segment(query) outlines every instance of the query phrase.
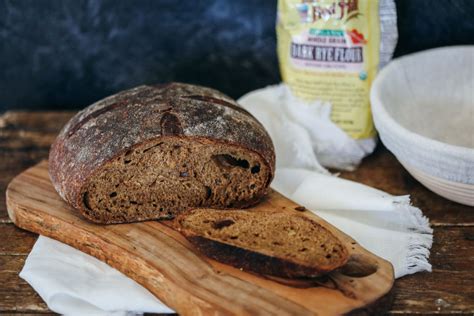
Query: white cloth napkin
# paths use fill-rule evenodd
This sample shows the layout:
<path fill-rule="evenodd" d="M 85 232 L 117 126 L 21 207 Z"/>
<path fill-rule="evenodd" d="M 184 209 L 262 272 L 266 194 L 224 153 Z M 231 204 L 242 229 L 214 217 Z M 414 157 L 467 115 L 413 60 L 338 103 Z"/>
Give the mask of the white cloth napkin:
<path fill-rule="evenodd" d="M 331 166 L 353 167 L 364 154 L 362 150 L 352 156 L 360 147 L 346 136 L 339 133 L 322 106 L 320 111 L 292 112 L 291 96 L 285 95 L 289 91 L 283 86 L 274 86 L 252 93 L 252 98 L 244 97 L 241 103 L 263 123 L 273 140 L 276 150 L 277 170 L 271 187 L 312 211 L 357 240 L 365 248 L 393 264 L 396 278 L 420 271 L 432 271 L 428 259 L 432 241 L 432 232 L 427 219 L 418 208 L 411 206 L 408 196 L 396 197 L 364 185 L 332 176 L 319 162 L 318 158 L 325 153 L 330 153 L 326 160 L 335 152 L 339 152 L 340 158 L 334 157 Z M 27 259 L 20 276 L 30 283 L 53 311 L 70 315 L 78 314 L 103 315 L 147 312 L 166 313 L 172 311 L 139 285 L 112 268 L 92 257 L 59 242 L 40 236 Z M 334 131 L 334 138 L 319 134 L 318 130 Z"/>
<path fill-rule="evenodd" d="M 66 315 L 131 315 L 145 312 L 172 313 L 173 311 L 161 302 L 147 290 L 134 281 L 113 268 L 93 257 L 62 243 L 44 236 L 40 236 L 29 255 L 19 276 L 24 279 L 34 288 L 47 304 L 50 309 L 58 313 Z"/>
<path fill-rule="evenodd" d="M 277 167 L 287 166 L 307 168 L 324 172 L 324 168 L 320 168 L 320 162 L 323 166 L 347 170 L 353 170 L 365 156 L 374 150 L 376 142 L 373 138 L 356 141 L 347 135 L 342 129 L 332 122 L 330 118 L 331 110 L 331 104 L 318 101 L 307 103 L 293 96 L 286 84 L 281 84 L 250 92 L 237 101 L 256 117 L 264 125 L 274 141 L 277 159 Z"/>

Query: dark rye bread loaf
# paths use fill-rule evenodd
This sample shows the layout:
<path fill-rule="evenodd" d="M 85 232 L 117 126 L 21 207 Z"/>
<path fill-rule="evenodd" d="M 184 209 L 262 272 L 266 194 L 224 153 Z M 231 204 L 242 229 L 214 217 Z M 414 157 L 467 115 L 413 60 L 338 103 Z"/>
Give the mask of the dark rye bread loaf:
<path fill-rule="evenodd" d="M 267 212 L 247 210 L 231 210 L 195 209 L 178 216 L 176 224 L 181 233 L 204 254 L 216 260 L 244 270 L 269 275 L 288 278 L 315 277 L 331 271 L 344 265 L 348 259 L 348 251 L 339 239 L 328 230 L 316 222 L 303 215 L 278 212 Z"/>
<path fill-rule="evenodd" d="M 156 219 L 168 219 L 189 208 L 202 207 L 222 208 L 245 207 L 255 203 L 266 194 L 274 173 L 275 156 L 271 139 L 260 123 L 233 100 L 220 92 L 204 87 L 178 83 L 160 85 L 145 85 L 113 95 L 89 106 L 72 118 L 62 130 L 51 148 L 49 158 L 49 173 L 55 188 L 62 198 L 90 220 L 99 223 L 120 223 Z"/>

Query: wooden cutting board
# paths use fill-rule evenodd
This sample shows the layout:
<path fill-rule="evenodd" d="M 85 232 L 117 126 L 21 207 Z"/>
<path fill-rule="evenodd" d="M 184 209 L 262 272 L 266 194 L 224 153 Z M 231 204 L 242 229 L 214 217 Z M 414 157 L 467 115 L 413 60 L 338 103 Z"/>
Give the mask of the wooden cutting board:
<path fill-rule="evenodd" d="M 142 285 L 167 305 L 184 315 L 258 315 L 262 314 L 277 315 L 330 315 L 348 313 L 378 313 L 389 308 L 394 277 L 391 264 L 365 250 L 351 238 L 308 211 L 302 212 L 326 227 L 343 240 L 352 256 L 345 268 L 318 279 L 308 280 L 292 280 L 278 279 L 245 272 L 209 259 L 197 252 L 189 242 L 171 227 L 171 223 L 152 221 L 139 223 L 103 226 L 89 223 L 60 199 L 49 179 L 47 162 L 43 161 L 19 175 L 9 185 L 6 193 L 9 216 L 18 227 L 59 240 L 93 256 L 116 268 Z M 257 209 L 280 209 L 285 212 L 298 212 L 295 208 L 299 206 L 273 190 Z"/>

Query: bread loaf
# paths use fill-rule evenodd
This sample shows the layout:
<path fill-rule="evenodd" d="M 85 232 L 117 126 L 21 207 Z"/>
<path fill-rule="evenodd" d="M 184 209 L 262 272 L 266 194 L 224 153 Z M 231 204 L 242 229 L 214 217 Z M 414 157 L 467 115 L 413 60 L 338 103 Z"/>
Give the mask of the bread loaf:
<path fill-rule="evenodd" d="M 204 254 L 216 260 L 244 270 L 269 275 L 288 278 L 315 277 L 333 270 L 344 265 L 348 259 L 348 251 L 338 238 L 318 223 L 303 215 L 280 212 L 266 212 L 250 210 L 231 210 L 196 209 L 178 216 L 177 221 L 178 228 L 184 236 Z"/>
<path fill-rule="evenodd" d="M 266 194 L 274 173 L 275 157 L 271 139 L 260 123 L 233 100 L 220 92 L 208 88 L 178 83 L 161 85 L 145 85 L 113 95 L 89 106 L 72 118 L 62 130 L 50 150 L 49 160 L 50 176 L 56 190 L 64 200 L 90 220 L 99 223 L 119 223 L 157 219 L 168 219 L 189 208 L 200 207 L 225 208 L 246 207 L 255 203 Z"/>

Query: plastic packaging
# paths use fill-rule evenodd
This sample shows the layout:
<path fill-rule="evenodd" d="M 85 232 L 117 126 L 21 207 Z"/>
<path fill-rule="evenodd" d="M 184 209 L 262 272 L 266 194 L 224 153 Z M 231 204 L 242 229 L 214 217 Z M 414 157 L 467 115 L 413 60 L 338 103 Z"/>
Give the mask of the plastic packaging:
<path fill-rule="evenodd" d="M 366 154 L 372 152 L 376 143 L 375 138 L 376 134 L 371 115 L 369 100 L 370 87 L 378 70 L 390 60 L 397 41 L 396 10 L 393 0 L 321 0 L 317 1 L 299 0 L 279 0 L 277 24 L 278 52 L 282 79 L 289 87 L 293 95 L 307 102 L 318 101 L 331 103 L 331 120 L 352 138 L 356 140 L 361 148 Z"/>

